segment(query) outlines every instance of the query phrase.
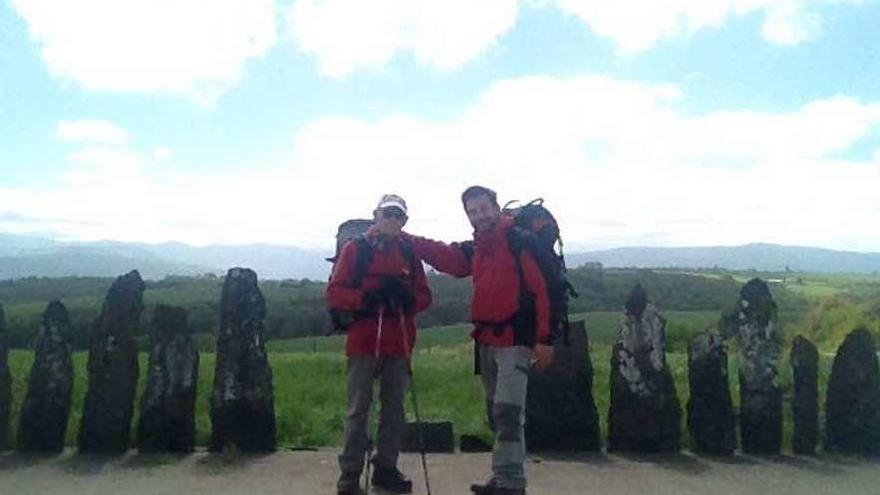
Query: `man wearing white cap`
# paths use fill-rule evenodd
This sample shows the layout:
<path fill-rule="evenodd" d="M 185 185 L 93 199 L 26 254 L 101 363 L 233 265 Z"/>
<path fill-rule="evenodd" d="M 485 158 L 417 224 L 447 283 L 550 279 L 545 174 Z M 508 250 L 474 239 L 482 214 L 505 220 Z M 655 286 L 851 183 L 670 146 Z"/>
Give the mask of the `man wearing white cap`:
<path fill-rule="evenodd" d="M 414 315 L 430 306 L 432 298 L 421 261 L 415 258 L 409 245 L 401 241 L 400 233 L 407 220 L 407 204 L 400 196 L 389 194 L 382 197 L 373 213 L 374 226 L 365 234 L 349 240 L 342 248 L 326 291 L 326 298 L 329 309 L 349 313 L 351 323 L 346 324 L 347 384 L 348 401 L 344 435 L 345 445 L 339 459 L 341 473 L 337 486 L 338 495 L 360 495 L 364 492 L 359 483 L 368 446 L 368 424 L 374 381 L 379 380 L 381 407 L 375 456 L 369 460 L 374 466 L 372 484 L 394 493 L 411 493 L 412 485 L 396 467 L 405 425 L 404 399 L 409 380 L 409 360 L 416 338 Z"/>

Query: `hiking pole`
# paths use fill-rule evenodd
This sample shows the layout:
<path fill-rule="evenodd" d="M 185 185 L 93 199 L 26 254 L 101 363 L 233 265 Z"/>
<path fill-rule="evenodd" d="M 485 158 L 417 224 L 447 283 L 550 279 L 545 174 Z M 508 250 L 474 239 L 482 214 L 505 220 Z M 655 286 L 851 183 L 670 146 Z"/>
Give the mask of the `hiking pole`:
<path fill-rule="evenodd" d="M 380 305 L 378 313 L 377 334 L 374 349 L 374 372 L 371 384 L 371 401 L 368 413 L 367 423 L 368 433 L 368 441 L 365 456 L 365 493 L 369 494 L 371 486 L 371 460 L 373 444 L 374 440 L 377 435 L 372 435 L 372 438 L 369 437 L 371 419 L 375 416 L 374 412 L 376 405 L 376 393 L 373 387 L 380 371 L 380 347 L 383 327 L 384 307 Z"/>
<path fill-rule="evenodd" d="M 432 495 L 429 479 L 426 457 L 426 451 L 424 442 L 423 427 L 420 417 L 414 376 L 412 364 L 412 356 L 410 352 L 405 330 L 405 319 L 402 308 L 399 310 L 401 334 L 404 345 L 404 349 L 407 360 L 407 369 L 410 379 L 410 390 L 416 422 L 417 434 L 420 453 L 427 495 Z"/>

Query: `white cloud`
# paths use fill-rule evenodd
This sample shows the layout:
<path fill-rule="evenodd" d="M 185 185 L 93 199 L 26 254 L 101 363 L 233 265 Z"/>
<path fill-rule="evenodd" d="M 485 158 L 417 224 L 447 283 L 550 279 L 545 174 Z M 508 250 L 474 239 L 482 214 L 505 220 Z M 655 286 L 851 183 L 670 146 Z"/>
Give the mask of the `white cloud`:
<path fill-rule="evenodd" d="M 467 225 L 456 204 L 456 196 L 467 184 L 482 183 L 496 187 L 505 199 L 545 196 L 560 218 L 569 241 L 606 245 L 631 243 L 651 233 L 653 241 L 671 245 L 728 244 L 763 241 L 880 249 L 880 238 L 863 233 L 859 246 L 853 245 L 858 226 L 880 221 L 876 209 L 870 219 L 856 214 L 867 205 L 880 206 L 874 188 L 880 179 L 878 167 L 832 159 L 877 130 L 880 119 L 875 107 L 842 97 L 813 102 L 796 111 L 774 114 L 743 112 L 688 116 L 676 109 L 677 88 L 618 81 L 600 77 L 587 76 L 564 80 L 540 76 L 496 83 L 464 117 L 451 122 L 432 122 L 407 116 L 392 116 L 373 122 L 336 118 L 319 121 L 298 134 L 295 160 L 302 172 L 342 197 L 352 198 L 347 215 L 354 215 L 389 185 L 411 197 L 414 225 L 446 239 L 467 236 Z M 330 207 L 342 219 L 343 207 Z"/>
<path fill-rule="evenodd" d="M 653 0 L 649 2 L 641 0 L 554 0 L 561 10 L 577 17 L 599 36 L 612 39 L 621 53 L 638 53 L 649 49 L 664 39 L 687 36 L 704 29 L 716 29 L 728 22 L 756 14 L 762 16 L 761 35 L 768 42 L 784 45 L 794 45 L 814 39 L 822 32 L 822 21 L 820 10 L 824 4 L 862 4 L 873 0 Z"/>
<path fill-rule="evenodd" d="M 358 69 L 379 69 L 401 53 L 412 54 L 418 63 L 441 69 L 458 68 L 484 52 L 503 34 L 514 26 L 517 16 L 517 0 L 446 0 L 441 2 L 430 0 L 376 0 L 367 2 L 358 0 L 298 0 L 289 8 L 288 17 L 291 34 L 304 52 L 318 57 L 321 74 L 333 77 L 345 76 Z"/>
<path fill-rule="evenodd" d="M 662 40 L 687 36 L 704 29 L 716 29 L 731 21 L 757 15 L 762 17 L 760 35 L 769 42 L 790 46 L 813 39 L 821 33 L 823 5 L 868 3 L 875 0 L 485 0 L 476 2 L 468 0 L 297 0 L 290 4 L 273 0 L 189 0 L 146 2 L 139 0 L 11 0 L 12 6 L 26 22 L 32 40 L 38 44 L 49 72 L 89 90 L 150 93 L 161 92 L 186 95 L 208 104 L 239 82 L 248 61 L 265 55 L 277 42 L 277 14 L 285 12 L 289 34 L 304 53 L 316 57 L 321 74 L 339 78 L 360 70 L 379 70 L 399 56 L 412 56 L 419 65 L 444 70 L 460 68 L 496 45 L 515 26 L 522 4 L 551 6 L 578 18 L 597 35 L 612 40 L 622 54 L 646 51 Z"/>
<path fill-rule="evenodd" d="M 165 147 L 158 147 L 153 149 L 152 155 L 155 160 L 162 161 L 166 161 L 171 157 L 172 153 L 170 149 Z"/>
<path fill-rule="evenodd" d="M 94 185 L 100 188 L 109 183 L 123 183 L 127 181 L 132 181 L 141 175 L 143 167 L 143 161 L 138 154 L 128 149 L 112 148 L 100 146 L 89 146 L 67 155 L 69 160 L 74 166 L 65 173 L 64 178 L 67 182 L 78 186 L 87 185 Z"/>
<path fill-rule="evenodd" d="M 762 36 L 767 40 L 780 45 L 795 45 L 814 38 L 821 30 L 821 20 L 818 14 L 809 10 L 805 2 L 790 1 L 774 2 L 774 7 L 769 9 L 765 15 L 765 20 L 761 30 Z"/>
<path fill-rule="evenodd" d="M 822 31 L 822 9 L 828 5 L 846 4 L 859 5 L 873 0 L 513 0 L 485 0 L 478 2 L 463 0 L 378 0 L 370 2 L 355 0 L 298 0 L 288 9 L 287 18 L 290 34 L 303 52 L 316 56 L 321 74 L 332 77 L 347 76 L 358 70 L 379 70 L 398 56 L 411 54 L 419 64 L 440 69 L 458 68 L 477 58 L 514 27 L 521 5 L 528 4 L 535 8 L 556 8 L 579 19 L 597 35 L 612 40 L 620 53 L 629 54 L 646 51 L 663 40 L 689 36 L 702 30 L 717 29 L 730 22 L 753 16 L 761 17 L 760 35 L 768 42 L 783 45 L 796 45 L 816 38 Z"/>
<path fill-rule="evenodd" d="M 13 7 L 26 22 L 32 39 L 40 45 L 43 58 L 52 75 L 71 80 L 87 89 L 126 92 L 168 92 L 188 95 L 208 102 L 239 81 L 245 63 L 250 59 L 265 54 L 276 42 L 275 0 L 185 0 L 150 2 L 138 0 L 83 0 L 72 2 L 61 0 L 12 0 Z"/>
<path fill-rule="evenodd" d="M 866 103 L 842 96 L 815 101 L 787 112 L 769 113 L 746 111 L 693 115 L 679 109 L 679 88 L 586 75 L 572 78 L 530 77 L 501 81 L 489 88 L 470 109 L 453 119 L 436 121 L 409 115 L 390 115 L 374 120 L 337 117 L 317 120 L 297 131 L 289 156 L 274 159 L 279 165 L 267 169 L 243 163 L 239 172 L 193 174 L 150 163 L 128 148 L 87 147 L 70 155 L 71 170 L 60 187 L 50 191 L 0 190 L 0 212 L 16 212 L 26 217 L 68 219 L 56 228 L 75 238 L 195 242 L 274 242 L 330 246 L 337 223 L 347 218 L 368 215 L 383 192 L 398 192 L 407 199 L 411 212 L 411 230 L 451 240 L 469 237 L 470 230 L 457 198 L 465 186 L 480 182 L 498 190 L 503 199 L 543 196 L 557 215 L 569 244 L 618 245 L 642 242 L 667 245 L 735 244 L 758 241 L 880 250 L 880 235 L 863 226 L 880 224 L 880 168 L 876 159 L 844 160 L 848 150 L 858 147 L 880 148 L 880 103 Z"/>
<path fill-rule="evenodd" d="M 70 121 L 60 121 L 56 128 L 56 135 L 61 139 L 67 141 L 82 141 L 110 145 L 123 145 L 127 143 L 129 138 L 127 133 L 115 124 L 111 122 L 101 120 L 83 119 Z"/>

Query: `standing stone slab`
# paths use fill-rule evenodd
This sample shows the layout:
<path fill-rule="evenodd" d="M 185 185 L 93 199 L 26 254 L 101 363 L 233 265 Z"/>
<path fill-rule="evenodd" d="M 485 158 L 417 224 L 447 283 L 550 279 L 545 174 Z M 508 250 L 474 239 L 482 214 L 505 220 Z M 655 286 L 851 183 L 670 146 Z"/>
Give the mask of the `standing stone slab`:
<path fill-rule="evenodd" d="M 756 278 L 747 282 L 741 290 L 737 318 L 737 337 L 739 349 L 740 413 L 741 445 L 744 452 L 754 454 L 780 454 L 782 431 L 782 394 L 778 384 L 778 363 L 781 350 L 778 340 L 776 318 L 777 308 L 768 287 L 764 281 Z"/>
<path fill-rule="evenodd" d="M 554 359 L 551 368 L 544 372 L 532 371 L 528 385 L 525 432 L 525 437 L 528 451 L 598 451 L 601 447 L 599 437 L 599 420 L 592 393 L 593 369 L 588 351 L 589 347 L 584 321 L 572 322 L 567 343 L 561 338 L 554 343 Z"/>
<path fill-rule="evenodd" d="M 10 428 L 9 421 L 11 413 L 12 399 L 12 389 L 11 391 L 12 380 L 8 364 L 8 344 L 5 317 L 2 305 L 0 305 L 0 451 L 6 450 L 9 446 L 9 436 Z"/>
<path fill-rule="evenodd" d="M 731 398 L 728 375 L 728 358 L 723 339 L 714 332 L 696 336 L 688 345 L 688 372 L 690 395 L 687 407 L 688 414 L 687 421 L 692 449 L 696 452 L 718 455 L 732 455 L 736 448 L 735 425 L 735 416 Z"/>
<path fill-rule="evenodd" d="M 134 401 L 138 376 L 137 346 L 133 336 L 139 324 L 143 306 L 143 292 L 146 286 L 136 270 L 116 279 L 106 296 L 100 317 L 96 320 L 90 336 L 88 363 L 88 382 L 79 434 L 79 450 L 84 453 L 107 454 L 122 454 L 128 449 Z"/>
<path fill-rule="evenodd" d="M 266 302 L 257 285 L 257 276 L 252 270 L 243 268 L 231 268 L 227 274 L 222 291 L 220 326 L 218 330 L 216 347 L 217 353 L 214 384 L 211 402 L 212 433 L 209 450 L 217 453 L 230 445 L 246 452 L 273 452 L 276 447 L 275 435 L 276 431 L 272 374 L 268 362 L 263 339 Z"/>
<path fill-rule="evenodd" d="M 28 390 L 21 411 L 17 442 L 17 449 L 22 452 L 59 453 L 63 450 L 71 405 L 71 398 L 74 382 L 74 370 L 72 361 L 70 335 L 71 323 L 67 308 L 59 301 L 55 300 L 50 302 L 43 314 L 41 326 L 37 339 L 34 362 L 31 369 Z"/>
<path fill-rule="evenodd" d="M 678 451 L 680 447 L 680 406 L 673 379 L 665 357 L 665 320 L 650 301 L 641 286 L 637 285 L 632 292 L 626 305 L 626 311 L 618 342 L 613 346 L 611 359 L 608 449 L 614 451 L 644 453 Z"/>
<path fill-rule="evenodd" d="M 195 406 L 198 376 L 199 356 L 197 349 L 189 335 L 187 326 L 188 314 L 184 308 L 160 305 L 155 308 L 151 329 L 151 348 L 146 388 L 141 398 L 137 445 L 141 452 L 193 452 L 195 435 Z"/>
<path fill-rule="evenodd" d="M 817 347 L 802 336 L 797 336 L 793 341 L 790 358 L 793 374 L 793 383 L 794 393 L 792 403 L 792 408 L 794 424 L 794 432 L 792 449 L 795 454 L 806 455 L 815 455 L 818 442 L 819 429 L 818 388 L 818 375 L 819 357 Z"/>
<path fill-rule="evenodd" d="M 874 338 L 868 330 L 861 328 L 849 334 L 839 348 L 834 360 L 827 390 L 826 409 L 826 447 L 829 451 L 854 454 L 880 455 L 880 373 Z"/>

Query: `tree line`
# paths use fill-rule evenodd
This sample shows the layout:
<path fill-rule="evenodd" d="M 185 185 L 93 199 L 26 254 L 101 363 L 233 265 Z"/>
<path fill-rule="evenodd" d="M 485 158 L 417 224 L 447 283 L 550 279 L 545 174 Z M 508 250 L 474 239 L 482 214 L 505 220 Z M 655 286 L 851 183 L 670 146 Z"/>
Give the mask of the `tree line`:
<path fill-rule="evenodd" d="M 643 269 L 606 269 L 596 263 L 569 270 L 569 280 L 581 296 L 570 302 L 571 313 L 620 310 L 631 289 L 639 282 L 643 285 L 654 302 L 664 310 L 698 311 L 721 310 L 736 301 L 741 284 L 730 275 L 714 276 Z M 41 314 L 49 300 L 60 299 L 70 310 L 72 321 L 72 341 L 76 349 L 86 349 L 91 326 L 100 313 L 105 293 L 113 282 L 113 278 L 93 277 L 31 278 L 0 281 L 0 303 L 5 307 L 9 342 L 14 347 L 29 347 L 39 328 Z M 325 334 L 331 328 L 324 302 L 325 282 L 306 279 L 261 280 L 260 287 L 267 301 L 266 329 L 268 338 L 282 339 Z M 224 278 L 209 274 L 200 276 L 172 276 L 146 282 L 144 323 L 150 321 L 153 309 L 160 304 L 180 306 L 188 309 L 190 331 L 194 334 L 212 334 L 218 324 L 220 293 Z M 418 317 L 420 327 L 454 324 L 468 321 L 471 287 L 470 279 L 457 279 L 429 272 L 428 281 L 434 295 L 433 305 Z M 779 288 L 780 310 L 806 311 L 807 302 Z M 145 342 L 149 328 L 144 324 L 135 334 Z"/>

